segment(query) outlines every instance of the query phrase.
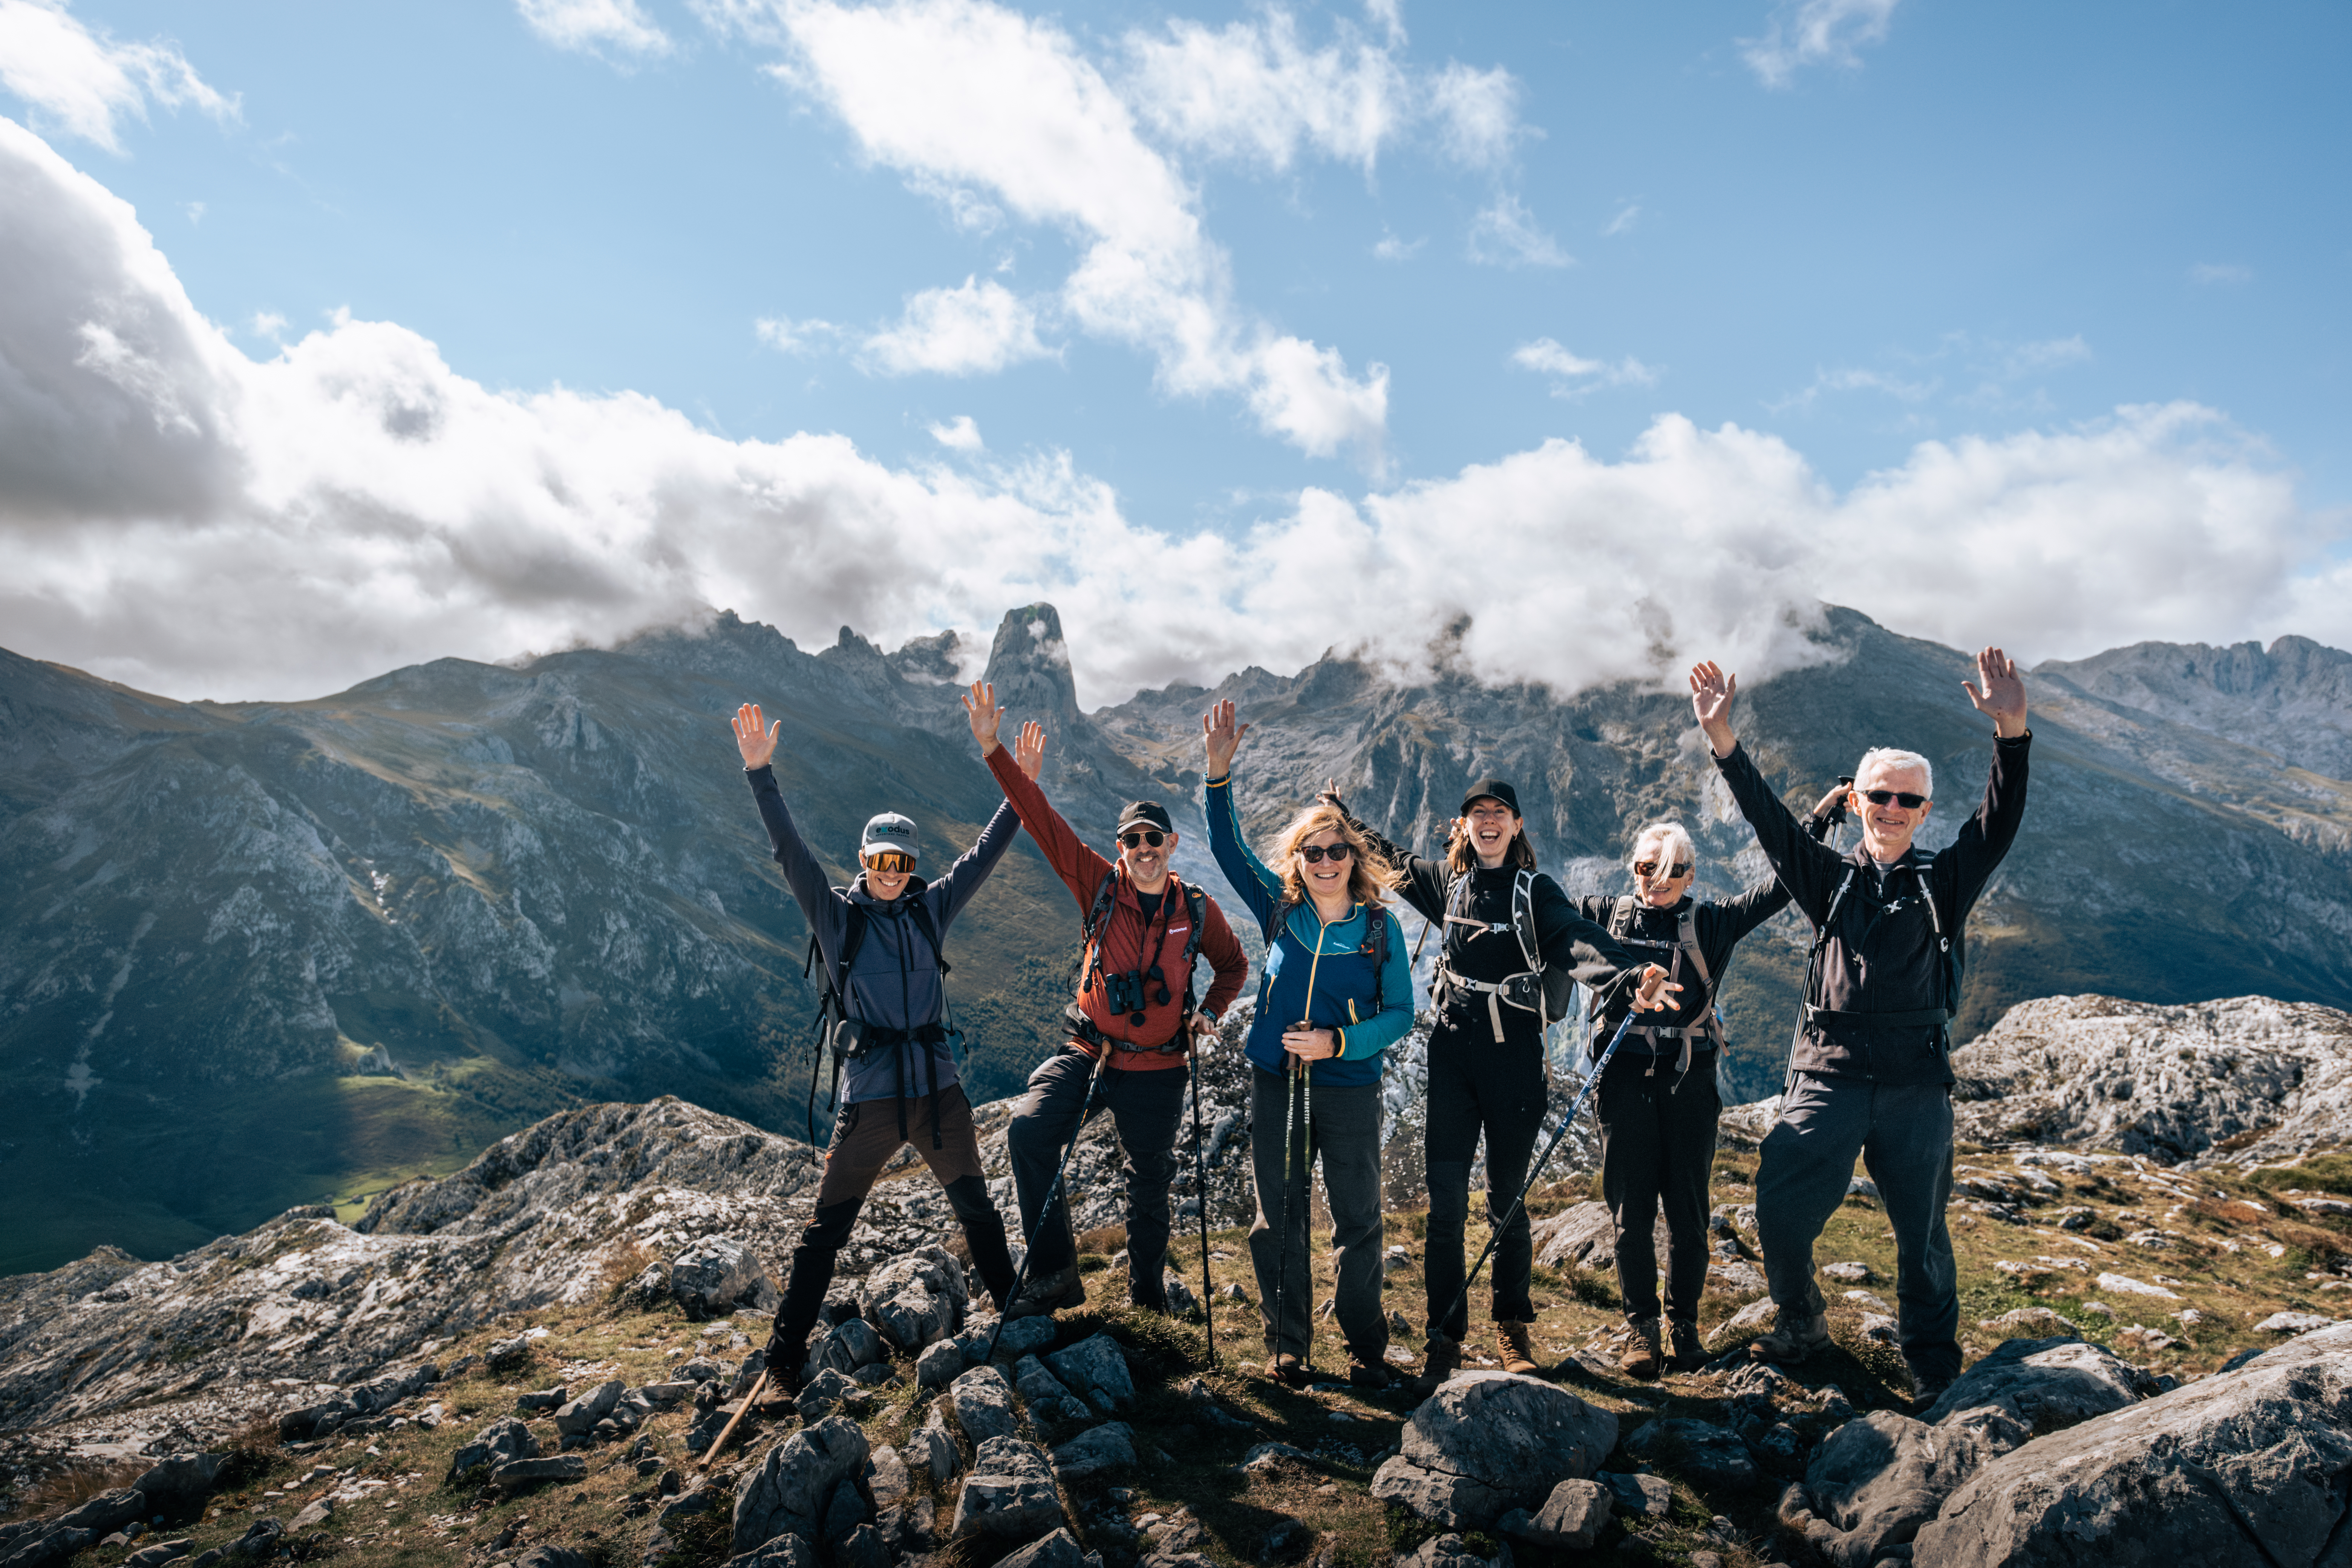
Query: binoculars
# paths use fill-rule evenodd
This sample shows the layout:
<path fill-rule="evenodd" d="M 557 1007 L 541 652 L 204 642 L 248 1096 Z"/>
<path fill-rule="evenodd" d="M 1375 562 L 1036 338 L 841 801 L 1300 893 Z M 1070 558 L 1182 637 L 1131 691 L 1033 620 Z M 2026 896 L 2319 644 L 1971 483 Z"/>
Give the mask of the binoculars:
<path fill-rule="evenodd" d="M 1106 973 L 1103 978 L 1107 1005 L 1110 1012 L 1128 1014 L 1130 1026 L 1139 1026 L 1146 1023 L 1146 1005 L 1166 1005 L 1173 999 L 1161 966 L 1155 963 L 1147 971 L 1131 971 L 1117 974 Z M 1149 1005 L 1146 999 L 1148 984 L 1156 984 L 1157 990 L 1150 994 Z"/>

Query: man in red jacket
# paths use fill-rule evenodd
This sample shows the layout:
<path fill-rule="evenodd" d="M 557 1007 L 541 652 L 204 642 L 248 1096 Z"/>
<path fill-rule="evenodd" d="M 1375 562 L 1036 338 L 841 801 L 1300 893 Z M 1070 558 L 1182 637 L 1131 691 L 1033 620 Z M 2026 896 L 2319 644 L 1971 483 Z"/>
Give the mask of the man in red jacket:
<path fill-rule="evenodd" d="M 1192 931 L 1194 900 L 1168 867 L 1178 838 L 1166 810 L 1155 802 L 1135 802 L 1119 815 L 1116 862 L 1083 844 L 997 737 L 1002 712 L 988 684 L 975 682 L 964 705 L 984 759 L 1025 827 L 1070 891 L 1088 929 L 1076 1002 L 1066 1016 L 1070 1036 L 1065 1049 L 1035 1069 L 1007 1131 L 1024 1228 L 1033 1236 L 1025 1285 L 1006 1315 L 1049 1313 L 1085 1301 L 1065 1203 L 1038 1220 L 1064 1148 L 1081 1121 L 1097 1057 L 1108 1050 L 1097 1093 L 1111 1114 L 1125 1154 L 1129 1289 L 1134 1304 L 1165 1312 L 1163 1269 L 1171 1227 L 1169 1187 L 1175 1163 L 1173 1148 L 1194 1037 L 1214 1035 L 1219 1018 L 1247 980 L 1247 957 L 1213 900 L 1200 896 L 1201 931 Z M 1184 954 L 1194 947 L 1215 972 L 1206 1000 L 1186 1019 L 1192 979 Z M 1018 741 L 1024 752 L 1044 750 L 1043 729 L 1032 721 Z"/>

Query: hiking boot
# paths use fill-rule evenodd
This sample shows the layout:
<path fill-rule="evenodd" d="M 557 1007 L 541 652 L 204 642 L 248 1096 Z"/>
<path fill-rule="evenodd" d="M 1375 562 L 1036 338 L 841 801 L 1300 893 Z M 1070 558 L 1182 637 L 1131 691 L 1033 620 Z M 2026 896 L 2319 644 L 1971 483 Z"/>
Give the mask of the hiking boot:
<path fill-rule="evenodd" d="M 1535 1360 L 1530 1340 L 1530 1323 L 1503 1321 L 1496 1324 L 1497 1350 L 1506 1373 L 1522 1375 L 1539 1375 L 1539 1367 Z"/>
<path fill-rule="evenodd" d="M 1046 1276 L 1029 1279 L 1003 1314 L 1007 1320 L 1035 1315 L 1045 1315 L 1083 1305 L 1087 1297 L 1076 1260 Z"/>
<path fill-rule="evenodd" d="M 1655 1316 L 1629 1321 L 1630 1343 L 1619 1360 L 1620 1370 L 1626 1376 L 1640 1381 L 1654 1381 L 1661 1375 L 1662 1359 L 1660 1321 Z"/>
<path fill-rule="evenodd" d="M 1289 1352 L 1278 1352 L 1271 1356 L 1265 1368 L 1265 1375 L 1271 1380 L 1291 1388 L 1305 1387 L 1313 1376 L 1299 1356 Z"/>
<path fill-rule="evenodd" d="M 1426 1398 L 1458 1370 L 1461 1358 L 1460 1342 L 1440 1335 L 1432 1333 L 1426 1343 L 1423 1369 L 1412 1384 L 1412 1393 L 1418 1397 Z"/>
<path fill-rule="evenodd" d="M 1940 1400 L 1956 1381 L 1957 1377 L 1923 1374 L 1915 1369 L 1912 1373 L 1913 1392 L 1912 1414 L 1921 1415 Z"/>
<path fill-rule="evenodd" d="M 762 1396 L 753 1408 L 764 1418 L 773 1418 L 768 1407 L 779 1399 L 788 1407 L 805 1385 L 804 1371 L 808 1354 L 805 1337 L 787 1342 L 779 1335 L 772 1335 L 764 1352 L 767 1380 Z"/>
<path fill-rule="evenodd" d="M 1695 1320 L 1670 1319 L 1670 1352 L 1667 1364 L 1676 1372 L 1690 1372 L 1701 1368 L 1709 1358 Z"/>
<path fill-rule="evenodd" d="M 1797 1313 L 1782 1307 L 1777 1312 L 1775 1329 L 1753 1342 L 1748 1349 L 1755 1359 L 1785 1363 L 1801 1363 L 1830 1342 L 1825 1313 Z"/>
<path fill-rule="evenodd" d="M 1351 1352 L 1347 1381 L 1355 1388 L 1374 1392 L 1387 1390 L 1402 1381 L 1381 1356 L 1367 1359 Z"/>

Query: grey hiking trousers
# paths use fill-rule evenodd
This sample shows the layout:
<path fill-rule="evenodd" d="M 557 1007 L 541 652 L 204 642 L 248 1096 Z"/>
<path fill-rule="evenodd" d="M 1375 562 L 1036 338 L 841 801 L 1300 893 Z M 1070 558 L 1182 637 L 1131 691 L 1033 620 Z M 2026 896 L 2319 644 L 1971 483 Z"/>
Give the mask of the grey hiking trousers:
<path fill-rule="evenodd" d="M 1856 1155 L 1863 1157 L 1894 1232 L 1897 1255 L 1898 1343 L 1916 1378 L 1924 1384 L 1947 1383 L 1961 1371 L 1956 1265 L 1945 1217 L 1952 1184 L 1952 1114 L 1948 1084 L 1887 1086 L 1867 1080 L 1799 1074 L 1782 1103 L 1780 1121 L 1763 1141 L 1757 1185 L 1757 1221 L 1771 1299 L 1782 1311 L 1818 1315 L 1825 1306 L 1815 1279 L 1814 1241 L 1846 1195 Z"/>
<path fill-rule="evenodd" d="M 1259 1294 L 1264 1341 L 1270 1352 L 1305 1356 L 1309 1345 L 1316 1294 L 1310 1231 L 1312 1169 L 1319 1163 L 1332 1226 L 1337 1321 L 1352 1355 L 1370 1365 L 1381 1364 L 1390 1337 L 1381 1291 L 1382 1228 L 1380 1143 L 1381 1104 L 1379 1083 L 1314 1089 L 1311 1125 L 1302 1101 L 1292 1124 L 1293 1164 L 1286 1185 L 1282 1124 L 1290 1110 L 1292 1080 L 1252 1065 L 1251 1149 L 1257 1209 L 1248 1238 Z M 1282 1321 L 1275 1321 L 1277 1298 L 1282 1303 Z"/>

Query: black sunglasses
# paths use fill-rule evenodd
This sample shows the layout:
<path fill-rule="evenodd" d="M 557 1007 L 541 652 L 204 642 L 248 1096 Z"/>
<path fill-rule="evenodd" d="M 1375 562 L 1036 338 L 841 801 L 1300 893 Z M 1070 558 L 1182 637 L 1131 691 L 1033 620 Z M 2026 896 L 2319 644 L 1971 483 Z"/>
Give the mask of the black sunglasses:
<path fill-rule="evenodd" d="M 1119 841 L 1125 847 L 1132 849 L 1143 845 L 1158 848 L 1165 843 L 1165 836 L 1158 830 L 1136 830 L 1124 833 L 1119 836 Z"/>
<path fill-rule="evenodd" d="M 1925 795 L 1881 789 L 1860 791 L 1865 800 L 1877 805 L 1898 805 L 1905 809 L 1916 809 L 1927 803 L 1930 797 Z"/>
<path fill-rule="evenodd" d="M 1650 878 L 1659 875 L 1661 863 L 1654 859 L 1633 862 L 1633 869 L 1637 876 Z M 1689 873 L 1692 868 L 1692 862 L 1676 862 L 1670 867 L 1665 874 L 1670 879 L 1680 878 Z"/>
<path fill-rule="evenodd" d="M 1300 858 L 1307 864 L 1317 864 L 1328 858 L 1335 863 L 1347 862 L 1352 852 L 1352 847 L 1344 841 L 1329 846 L 1303 846 L 1297 852 Z"/>

